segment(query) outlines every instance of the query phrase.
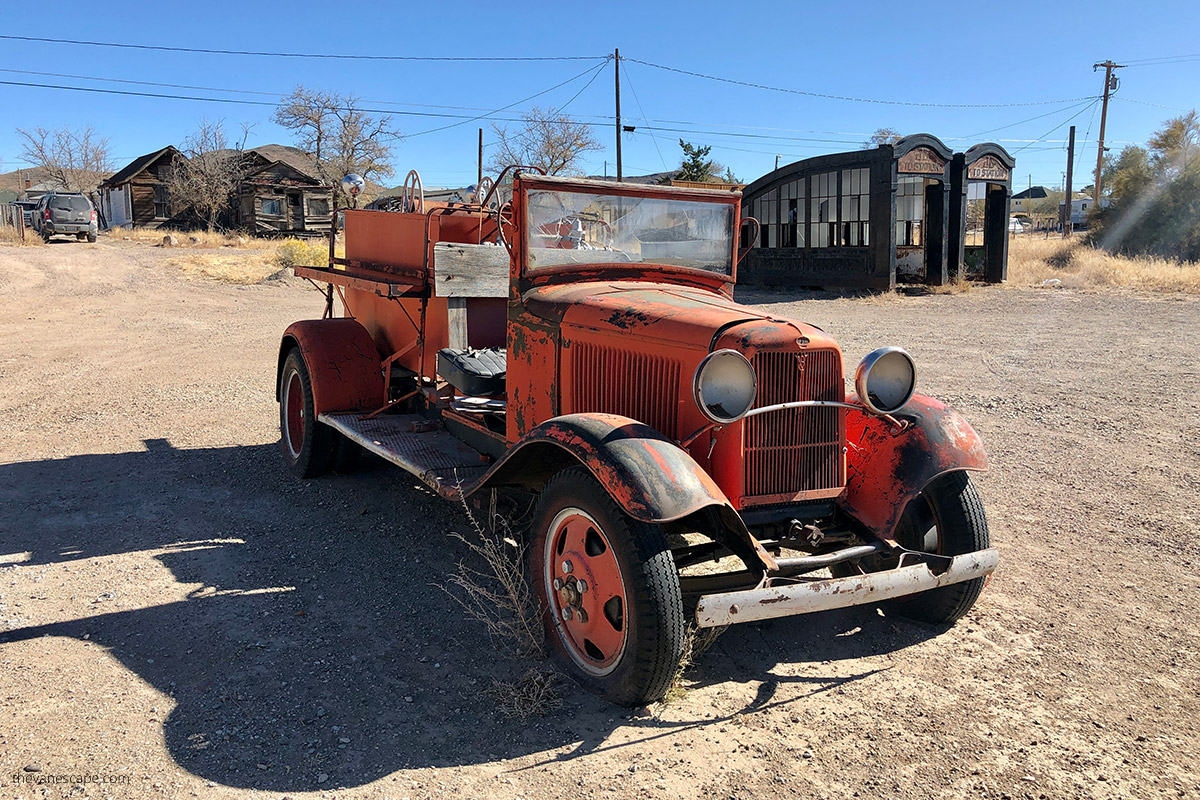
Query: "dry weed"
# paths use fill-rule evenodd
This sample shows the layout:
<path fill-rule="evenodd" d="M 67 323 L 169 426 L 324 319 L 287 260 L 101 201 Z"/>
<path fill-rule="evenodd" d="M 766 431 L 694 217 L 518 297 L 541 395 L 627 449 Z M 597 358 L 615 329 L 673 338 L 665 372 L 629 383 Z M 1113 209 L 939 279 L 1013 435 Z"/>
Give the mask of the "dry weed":
<path fill-rule="evenodd" d="M 242 251 L 234 250 L 227 252 L 201 252 L 189 253 L 167 260 L 167 264 L 178 268 L 187 275 L 212 279 L 238 284 L 256 284 L 278 271 L 279 266 L 268 260 L 265 253 L 261 251 Z"/>
<path fill-rule="evenodd" d="M 518 681 L 493 681 L 491 685 L 485 692 L 496 704 L 497 708 L 503 715 L 524 720 L 539 716 L 543 716 L 561 706 L 562 700 L 559 688 L 560 676 L 552 672 L 544 672 L 531 667 Z"/>
<path fill-rule="evenodd" d="M 1062 287 L 1083 289 L 1114 287 L 1160 291 L 1200 293 L 1200 263 L 1180 263 L 1152 257 L 1132 257 L 1116 255 L 1084 243 L 1078 236 L 1065 240 L 1058 238 L 1043 239 L 1031 236 L 1016 236 L 1010 240 L 1008 274 L 1010 284 L 1022 286 L 1040 286 L 1056 279 Z"/>
<path fill-rule="evenodd" d="M 513 522 L 492 508 L 486 525 L 482 524 L 464 500 L 463 507 L 475 533 L 471 540 L 457 532 L 449 534 L 466 546 L 474 558 L 483 564 L 477 567 L 461 560 L 448 579 L 449 586 L 440 587 L 463 609 L 467 616 L 483 624 L 497 647 L 511 651 L 519 657 L 540 657 L 544 652 L 544 634 L 537 605 L 526 573 L 526 538 L 515 530 Z"/>
<path fill-rule="evenodd" d="M 161 244 L 164 236 L 173 235 L 177 238 L 181 247 L 210 248 L 237 248 L 247 250 L 274 250 L 278 244 L 277 240 L 252 237 L 235 232 L 181 231 L 161 229 L 129 228 L 113 228 L 101 234 L 117 241 L 129 241 L 150 244 Z"/>
<path fill-rule="evenodd" d="M 693 668 L 698 660 L 716 641 L 727 628 L 723 627 L 711 628 L 701 628 L 691 625 L 686 635 L 680 661 L 671 685 L 660 702 L 665 705 L 681 701 L 686 697 L 690 682 L 687 675 Z"/>
<path fill-rule="evenodd" d="M 23 240 L 21 233 L 17 229 L 9 227 L 2 227 L 0 230 L 0 244 L 16 246 L 44 246 L 45 242 L 31 229 L 26 229 Z"/>

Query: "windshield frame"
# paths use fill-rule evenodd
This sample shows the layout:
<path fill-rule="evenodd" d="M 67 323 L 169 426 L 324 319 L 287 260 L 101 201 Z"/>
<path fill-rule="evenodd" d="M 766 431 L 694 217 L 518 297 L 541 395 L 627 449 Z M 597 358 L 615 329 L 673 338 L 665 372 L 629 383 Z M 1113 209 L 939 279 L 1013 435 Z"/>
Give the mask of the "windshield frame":
<path fill-rule="evenodd" d="M 691 276 L 732 285 L 736 282 L 738 255 L 741 190 L 726 191 L 677 187 L 660 187 L 644 184 L 631 184 L 589 179 L 566 178 L 525 173 L 520 173 L 515 177 L 514 218 L 519 219 L 522 233 L 514 243 L 522 278 L 533 280 L 559 275 L 582 272 L 595 273 L 598 269 L 614 276 L 666 276 L 672 274 Z M 708 203 L 730 207 L 732 229 L 729 246 L 730 274 L 692 267 L 647 261 L 631 262 L 587 262 L 530 268 L 529 243 L 532 226 L 529 216 L 529 192 L 543 191 L 676 201 Z"/>

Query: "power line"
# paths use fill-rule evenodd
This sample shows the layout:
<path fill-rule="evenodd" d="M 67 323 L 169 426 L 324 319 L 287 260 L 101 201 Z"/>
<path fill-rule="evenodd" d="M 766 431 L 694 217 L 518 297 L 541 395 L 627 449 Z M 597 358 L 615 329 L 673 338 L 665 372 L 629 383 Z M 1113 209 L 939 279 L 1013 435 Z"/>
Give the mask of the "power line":
<path fill-rule="evenodd" d="M 1190 109 L 1167 105 L 1146 101 L 1139 100 L 1119 95 L 1114 95 L 1114 99 L 1130 102 L 1142 105 L 1160 108 L 1168 110 L 1187 112 L 1195 109 Z"/>
<path fill-rule="evenodd" d="M 1014 151 L 1014 155 L 1024 150 L 1033 144 L 1041 141 L 1055 131 L 1060 129 L 1088 110 L 1086 107 L 1085 107 L 1069 118 L 1048 131 L 1044 134 L 1033 141 Z M 1099 101 L 1093 99 L 1093 105 Z"/>
<path fill-rule="evenodd" d="M 592 60 L 602 60 L 607 56 L 548 56 L 464 57 L 460 56 L 444 57 L 349 54 L 301 53 L 258 51 L 249 51 L 136 44 L 7 35 L 0 35 L 0 39 L 21 41 L 158 51 L 226 55 L 289 58 L 425 62 L 526 62 Z"/>
<path fill-rule="evenodd" d="M 591 67 L 576 75 L 551 87 L 492 111 L 442 126 L 406 135 L 407 138 L 425 135 L 445 130 L 485 118 L 510 109 L 514 106 L 519 105 L 559 88 L 576 80 L 593 71 L 598 74 L 607 64 L 607 58 L 602 64 Z M 508 119 L 500 121 L 522 121 L 518 119 Z"/>
<path fill-rule="evenodd" d="M 1017 103 L 974 103 L 954 104 L 904 101 L 862 98 L 771 86 L 706 74 L 631 58 L 625 60 L 657 69 L 709 80 L 764 90 L 832 100 L 902 106 L 949 108 L 993 108 L 1050 105 L 1061 105 L 1091 98 L 1080 97 L 1060 100 L 1034 101 Z"/>
<path fill-rule="evenodd" d="M 645 113 L 638 96 L 629 78 L 627 69 L 622 68 L 625 75 L 627 84 L 634 97 L 635 101 L 639 108 L 639 111 L 642 115 L 641 119 L 643 123 L 649 123 L 649 120 L 645 117 Z M 659 156 L 665 171 L 670 170 L 660 149 L 658 143 L 657 138 L 650 131 L 650 137 Z"/>
<path fill-rule="evenodd" d="M 1064 108 L 1058 109 L 1023 120 L 994 128 L 982 131 L 962 137 L 954 137 L 964 139 L 973 139 L 989 133 L 1014 127 L 1046 117 L 1072 110 L 1085 103 L 1082 103 Z M 1091 97 L 1084 102 L 1093 102 L 1099 98 Z"/>

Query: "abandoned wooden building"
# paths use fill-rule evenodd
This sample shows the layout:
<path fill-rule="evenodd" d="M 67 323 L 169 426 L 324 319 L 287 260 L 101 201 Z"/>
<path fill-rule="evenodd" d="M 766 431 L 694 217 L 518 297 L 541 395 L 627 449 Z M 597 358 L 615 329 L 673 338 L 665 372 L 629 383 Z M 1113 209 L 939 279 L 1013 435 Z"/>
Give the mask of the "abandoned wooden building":
<path fill-rule="evenodd" d="M 223 225 L 259 235 L 321 235 L 329 231 L 334 189 L 319 179 L 315 161 L 301 150 L 281 145 L 267 145 L 240 153 L 228 150 L 229 158 L 241 158 L 239 180 L 228 209 L 218 217 Z M 171 168 L 187 157 L 172 146 L 139 157 L 100 184 L 100 211 L 107 227 L 181 227 L 199 223 L 190 209 L 171 196 L 169 179 Z"/>
<path fill-rule="evenodd" d="M 329 233 L 334 189 L 318 178 L 315 161 L 298 149 L 276 145 L 269 145 L 247 151 L 244 173 L 232 205 L 230 223 L 257 235 L 312 235 Z"/>
<path fill-rule="evenodd" d="M 1006 280 L 1008 210 L 1011 194 L 1012 157 L 998 144 L 982 144 L 956 155 L 932 134 L 915 134 L 873 149 L 819 156 L 783 166 L 749 184 L 744 191 L 742 213 L 761 222 L 759 245 L 749 253 L 739 269 L 739 281 L 759 284 L 840 288 L 889 289 L 902 282 L 942 285 L 961 277 L 977 277 L 996 282 Z M 982 215 L 968 213 L 968 189 L 983 197 Z"/>
<path fill-rule="evenodd" d="M 100 203 L 99 210 L 106 227 L 133 227 L 156 228 L 170 223 L 178 210 L 172 207 L 168 183 L 170 171 L 176 160 L 184 157 L 175 147 L 169 145 L 154 152 L 138 157 L 116 173 L 100 183 L 98 187 Z"/>

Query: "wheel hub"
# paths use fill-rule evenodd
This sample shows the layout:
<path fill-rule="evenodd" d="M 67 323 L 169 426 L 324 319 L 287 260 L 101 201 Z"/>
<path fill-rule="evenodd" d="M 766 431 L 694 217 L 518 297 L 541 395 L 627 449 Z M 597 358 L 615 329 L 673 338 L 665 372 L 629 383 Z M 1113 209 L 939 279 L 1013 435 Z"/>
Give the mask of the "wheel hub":
<path fill-rule="evenodd" d="M 585 669 L 596 674 L 603 674 L 614 668 L 626 645 L 626 594 L 619 564 L 604 531 L 591 516 L 579 509 L 568 509 L 557 516 L 552 525 L 545 562 L 548 591 L 560 636 L 573 658 Z"/>

